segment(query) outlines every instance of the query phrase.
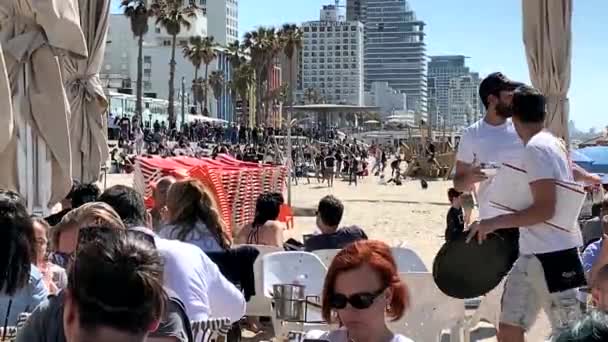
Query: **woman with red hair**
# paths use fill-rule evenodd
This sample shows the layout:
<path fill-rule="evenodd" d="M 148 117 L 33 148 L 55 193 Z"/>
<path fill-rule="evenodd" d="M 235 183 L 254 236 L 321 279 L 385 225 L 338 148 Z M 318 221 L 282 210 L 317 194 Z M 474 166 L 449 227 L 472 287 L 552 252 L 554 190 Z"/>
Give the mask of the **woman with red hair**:
<path fill-rule="evenodd" d="M 323 317 L 328 322 L 339 322 L 342 328 L 331 332 L 312 331 L 307 334 L 307 338 L 326 340 L 330 342 L 411 342 L 411 340 L 401 335 L 393 334 L 388 328 L 386 322 L 387 317 L 395 321 L 401 319 L 409 305 L 409 296 L 407 287 L 400 279 L 395 262 L 388 245 L 380 241 L 362 240 L 349 245 L 339 252 L 333 260 L 329 268 L 325 281 L 323 293 L 322 308 Z"/>

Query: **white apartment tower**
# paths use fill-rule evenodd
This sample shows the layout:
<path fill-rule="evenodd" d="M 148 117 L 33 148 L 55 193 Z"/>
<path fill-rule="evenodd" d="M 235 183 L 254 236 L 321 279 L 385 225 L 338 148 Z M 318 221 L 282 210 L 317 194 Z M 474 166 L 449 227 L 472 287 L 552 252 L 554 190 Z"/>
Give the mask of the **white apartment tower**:
<path fill-rule="evenodd" d="M 460 129 L 468 126 L 479 120 L 481 116 L 480 105 L 482 106 L 478 93 L 478 88 L 480 83 L 480 79 L 478 73 L 470 73 L 467 75 L 449 79 L 448 99 L 450 116 L 446 125 L 456 129 Z"/>
<path fill-rule="evenodd" d="M 135 95 L 135 83 L 137 79 L 137 65 L 138 47 L 137 40 L 131 32 L 129 19 L 122 14 L 111 14 L 107 40 L 110 42 L 105 51 L 100 77 L 107 88 L 131 88 Z M 169 90 L 168 80 L 172 38 L 161 26 L 156 25 L 155 18 L 150 18 L 148 22 L 149 30 L 144 37 L 143 52 L 143 90 L 148 96 L 167 99 Z M 207 36 L 207 21 L 200 10 L 197 17 L 190 19 L 192 27 L 188 30 L 183 29 L 177 37 L 176 56 L 175 90 L 177 95 L 180 89 L 182 76 L 186 81 L 186 90 L 190 90 L 194 68 L 190 62 L 184 59 L 180 45 L 187 42 L 188 38 L 195 35 Z"/>
<path fill-rule="evenodd" d="M 364 105 L 364 74 L 363 63 L 364 33 L 363 24 L 358 21 L 346 21 L 340 16 L 336 7 L 332 5 L 322 7 L 319 21 L 306 22 L 302 24 L 303 34 L 303 47 L 301 63 L 302 81 L 301 89 L 304 93 L 308 89 L 315 89 L 327 103 L 358 105 Z"/>
<path fill-rule="evenodd" d="M 196 0 L 197 5 L 201 8 L 207 17 L 208 29 L 208 35 L 213 36 L 216 42 L 222 46 L 226 46 L 232 42 L 239 39 L 238 24 L 238 0 Z"/>

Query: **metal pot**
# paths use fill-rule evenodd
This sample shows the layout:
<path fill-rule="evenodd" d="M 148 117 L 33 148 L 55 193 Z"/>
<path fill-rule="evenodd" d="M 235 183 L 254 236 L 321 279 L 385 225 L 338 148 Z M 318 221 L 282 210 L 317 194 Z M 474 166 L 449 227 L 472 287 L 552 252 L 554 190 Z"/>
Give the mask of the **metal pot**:
<path fill-rule="evenodd" d="M 305 295 L 305 286 L 297 284 L 278 284 L 273 286 L 273 296 L 275 308 L 275 312 L 277 319 L 287 321 L 294 321 L 301 322 L 305 320 L 305 304 L 306 300 Z"/>

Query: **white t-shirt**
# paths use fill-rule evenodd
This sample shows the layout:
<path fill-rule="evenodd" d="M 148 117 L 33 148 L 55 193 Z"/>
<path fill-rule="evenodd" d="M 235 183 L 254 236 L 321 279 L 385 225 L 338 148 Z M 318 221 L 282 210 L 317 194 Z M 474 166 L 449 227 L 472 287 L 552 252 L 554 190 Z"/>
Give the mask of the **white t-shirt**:
<path fill-rule="evenodd" d="M 474 160 L 477 165 L 481 163 L 495 163 L 499 164 L 506 163 L 520 167 L 524 146 L 513 125 L 510 118 L 504 124 L 497 126 L 489 125 L 483 118 L 463 131 L 456 157 L 458 161 L 469 164 L 473 164 Z M 480 183 L 477 192 L 477 198 L 479 205 L 479 218 L 484 219 L 491 218 L 499 215 L 501 212 L 490 206 L 487 200 L 488 190 L 491 180 Z"/>
<path fill-rule="evenodd" d="M 218 242 L 211 232 L 203 222 L 197 222 L 194 228 L 186 237 L 184 242 L 187 242 L 197 246 L 204 252 L 220 252 L 224 250 Z M 159 236 L 166 239 L 174 240 L 178 240 L 178 231 L 180 227 L 173 225 L 168 225 L 159 230 Z"/>
<path fill-rule="evenodd" d="M 571 166 L 567 156 L 567 150 L 561 141 L 546 131 L 542 131 L 531 138 L 525 148 L 522 162 L 523 169 L 526 170 L 529 183 L 545 179 L 551 179 L 563 181 L 574 182 Z M 582 236 L 578 226 L 568 227 L 569 232 L 565 232 L 561 230 L 552 228 L 542 224 L 520 227 L 520 239 L 519 241 L 521 254 L 535 254 L 553 252 L 572 248 L 582 246 Z"/>
<path fill-rule="evenodd" d="M 219 318 L 228 318 L 232 323 L 240 320 L 245 314 L 246 303 L 243 294 L 221 274 L 217 265 L 198 247 L 194 245 L 175 240 L 171 240 L 155 237 L 155 243 L 164 260 L 164 284 L 178 295 L 185 305 L 190 320 L 195 321 L 205 320 L 210 317 Z"/>
<path fill-rule="evenodd" d="M 341 329 L 327 332 L 316 330 L 312 330 L 307 333 L 305 338 L 310 339 L 317 339 L 326 340 L 330 342 L 348 342 L 347 336 L 347 331 L 344 329 Z M 412 340 L 402 335 L 395 334 L 390 342 L 413 342 Z"/>

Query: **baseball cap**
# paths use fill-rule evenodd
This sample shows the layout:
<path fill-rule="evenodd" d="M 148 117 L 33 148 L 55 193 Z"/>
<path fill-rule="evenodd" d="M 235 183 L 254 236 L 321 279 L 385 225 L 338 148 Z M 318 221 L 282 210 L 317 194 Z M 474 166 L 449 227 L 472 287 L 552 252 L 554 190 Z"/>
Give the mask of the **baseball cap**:
<path fill-rule="evenodd" d="M 525 85 L 522 83 L 513 81 L 506 77 L 503 73 L 499 72 L 494 72 L 485 77 L 480 84 L 479 89 L 479 94 L 480 98 L 484 101 L 489 95 L 494 94 L 502 90 L 513 90 L 520 86 Z"/>

